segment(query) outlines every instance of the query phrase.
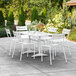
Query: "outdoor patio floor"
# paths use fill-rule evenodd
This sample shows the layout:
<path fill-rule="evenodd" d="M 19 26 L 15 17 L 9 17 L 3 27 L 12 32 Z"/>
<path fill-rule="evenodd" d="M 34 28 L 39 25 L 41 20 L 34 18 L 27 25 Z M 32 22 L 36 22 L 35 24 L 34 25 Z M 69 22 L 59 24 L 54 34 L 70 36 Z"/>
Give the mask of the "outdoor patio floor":
<path fill-rule="evenodd" d="M 0 76 L 76 76 L 76 43 L 72 42 L 70 42 L 70 46 L 73 48 L 70 48 L 72 54 L 71 58 L 68 52 L 67 53 L 68 63 L 66 64 L 65 62 L 63 53 L 59 52 L 57 52 L 57 57 L 56 55 L 54 62 L 53 60 L 53 65 L 49 65 L 49 59 L 48 55 L 47 57 L 44 57 L 44 62 L 42 62 L 40 61 L 40 57 L 37 57 L 35 60 L 32 58 L 31 57 L 32 54 L 29 54 L 31 55 L 27 58 L 25 53 L 23 56 L 23 58 L 21 62 L 19 60 L 20 53 L 18 52 L 17 51 L 15 55 L 13 59 L 12 57 L 8 55 L 8 51 L 7 51 L 4 49 L 8 46 L 9 48 L 8 43 L 6 46 L 5 44 L 7 43 L 7 39 L 9 38 L 0 38 Z"/>

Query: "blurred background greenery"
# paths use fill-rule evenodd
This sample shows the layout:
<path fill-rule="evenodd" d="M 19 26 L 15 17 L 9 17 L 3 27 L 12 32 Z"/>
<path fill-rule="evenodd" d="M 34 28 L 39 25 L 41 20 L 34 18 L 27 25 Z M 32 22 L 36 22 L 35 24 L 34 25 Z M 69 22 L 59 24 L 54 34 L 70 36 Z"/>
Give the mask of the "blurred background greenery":
<path fill-rule="evenodd" d="M 23 26 L 25 25 L 25 21 L 28 20 L 32 21 L 31 22 L 31 23 L 28 27 L 28 31 L 29 29 L 30 27 L 30 30 L 40 30 L 46 32 L 48 32 L 48 29 L 46 28 L 51 27 L 57 27 L 58 29 L 58 33 L 62 33 L 61 32 L 63 28 L 72 29 L 69 39 L 74 40 L 76 40 L 75 32 L 76 30 L 76 6 L 68 6 L 67 8 L 66 2 L 70 0 L 0 0 L 0 29 L 1 33 L 0 33 L 1 35 L 3 29 L 3 32 L 5 27 L 12 29 L 10 30 L 15 30 L 14 20 L 18 20 L 18 24 L 19 26 Z M 5 26 L 5 22 L 3 21 L 7 20 L 7 24 L 6 25 L 8 26 Z M 5 36 L 6 36 L 5 33 L 5 31 L 3 35 Z M 65 6 L 63 8 L 63 2 Z M 46 31 L 43 29 L 47 29 Z M 2 35 L 0 36 L 1 37 Z"/>

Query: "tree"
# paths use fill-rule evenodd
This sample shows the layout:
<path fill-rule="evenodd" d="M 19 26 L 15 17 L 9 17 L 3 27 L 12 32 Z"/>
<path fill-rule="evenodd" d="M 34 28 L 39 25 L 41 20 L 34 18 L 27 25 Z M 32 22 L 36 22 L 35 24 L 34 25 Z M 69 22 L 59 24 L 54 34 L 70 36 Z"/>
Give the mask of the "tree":
<path fill-rule="evenodd" d="M 4 27 L 5 26 L 5 22 L 2 11 L 0 11 L 0 27 Z"/>
<path fill-rule="evenodd" d="M 20 3 L 19 5 L 19 0 L 11 0 L 11 3 L 10 4 L 6 6 L 6 9 L 7 11 L 11 8 L 13 12 L 15 20 L 16 19 L 18 19 L 19 13 Z"/>
<path fill-rule="evenodd" d="M 49 0 L 48 7 L 48 11 L 47 15 L 48 13 L 48 18 L 51 19 L 51 9 L 52 7 L 51 0 Z"/>
<path fill-rule="evenodd" d="M 19 14 L 18 25 L 20 26 L 24 26 L 25 24 L 25 19 L 24 15 L 23 6 L 21 5 L 19 10 Z"/>
<path fill-rule="evenodd" d="M 71 26 L 71 22 L 69 18 L 68 20 L 68 8 L 66 2 L 66 0 L 63 0 L 63 4 L 64 2 L 63 6 L 62 15 L 62 20 L 64 24 L 63 28 L 69 28 Z"/>
<path fill-rule="evenodd" d="M 6 4 L 7 5 L 10 1 L 11 3 L 11 0 L 0 0 L 0 8 L 4 8 Z"/>
<path fill-rule="evenodd" d="M 12 28 L 12 27 L 14 24 L 14 16 L 12 10 L 11 12 L 11 8 L 8 13 L 7 22 L 7 26 L 11 28 Z"/>
<path fill-rule="evenodd" d="M 35 21 L 35 20 L 39 21 L 38 11 L 37 10 L 35 6 L 32 8 L 31 20 L 31 22 Z"/>
<path fill-rule="evenodd" d="M 72 10 L 72 17 L 71 18 L 72 24 L 71 28 L 74 26 L 76 26 L 76 8 L 75 6 Z"/>
<path fill-rule="evenodd" d="M 46 9 L 44 8 L 41 12 L 41 21 L 42 23 L 46 23 Z"/>

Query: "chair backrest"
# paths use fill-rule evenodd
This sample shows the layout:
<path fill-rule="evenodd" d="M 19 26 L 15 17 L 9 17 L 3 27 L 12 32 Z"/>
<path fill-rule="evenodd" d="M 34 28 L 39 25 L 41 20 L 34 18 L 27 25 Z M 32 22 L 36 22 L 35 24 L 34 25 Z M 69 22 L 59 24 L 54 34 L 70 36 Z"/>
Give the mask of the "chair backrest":
<path fill-rule="evenodd" d="M 15 37 L 20 39 L 21 37 L 20 33 L 15 31 L 13 31 L 14 38 Z"/>
<path fill-rule="evenodd" d="M 68 35 L 67 38 L 68 38 L 70 31 L 70 29 L 63 29 L 62 34 L 67 34 Z"/>
<path fill-rule="evenodd" d="M 56 33 L 58 28 L 54 28 L 50 27 L 48 29 L 49 32 L 53 32 Z"/>
<path fill-rule="evenodd" d="M 11 33 L 9 29 L 5 28 L 5 29 L 7 36 L 7 37 L 11 37 Z"/>
<path fill-rule="evenodd" d="M 27 26 L 16 26 L 16 31 L 26 31 L 27 30 Z"/>
<path fill-rule="evenodd" d="M 21 39 L 29 39 L 29 36 L 27 35 L 21 35 Z"/>
<path fill-rule="evenodd" d="M 54 39 L 64 39 L 65 35 L 66 34 L 53 34 L 52 37 Z"/>
<path fill-rule="evenodd" d="M 60 43 L 64 42 L 65 34 L 53 34 L 52 37 L 51 41 L 55 43 Z"/>
<path fill-rule="evenodd" d="M 13 34 L 15 38 L 17 34 L 14 30 L 13 33 Z"/>

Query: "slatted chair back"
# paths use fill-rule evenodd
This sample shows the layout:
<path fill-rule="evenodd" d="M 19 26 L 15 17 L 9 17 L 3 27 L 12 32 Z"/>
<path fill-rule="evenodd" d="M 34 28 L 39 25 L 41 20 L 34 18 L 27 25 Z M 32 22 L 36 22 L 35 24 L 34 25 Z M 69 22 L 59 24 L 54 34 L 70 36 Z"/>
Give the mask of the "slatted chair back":
<path fill-rule="evenodd" d="M 21 36 L 19 32 L 13 31 L 14 38 L 15 37 L 19 39 L 21 38 Z"/>
<path fill-rule="evenodd" d="M 11 37 L 11 33 L 9 29 L 5 28 L 5 29 L 7 36 L 7 37 Z"/>
<path fill-rule="evenodd" d="M 58 43 L 60 43 L 64 42 L 65 34 L 53 34 L 52 36 L 52 40 L 51 38 L 52 42 Z"/>
<path fill-rule="evenodd" d="M 49 32 L 53 32 L 56 33 L 58 28 L 54 28 L 50 27 L 48 29 Z"/>
<path fill-rule="evenodd" d="M 52 37 L 54 39 L 61 39 L 65 37 L 65 35 L 63 34 L 53 34 Z"/>
<path fill-rule="evenodd" d="M 27 26 L 16 26 L 16 31 L 27 31 Z"/>
<path fill-rule="evenodd" d="M 70 33 L 70 29 L 63 29 L 62 34 L 67 34 L 67 39 Z"/>

